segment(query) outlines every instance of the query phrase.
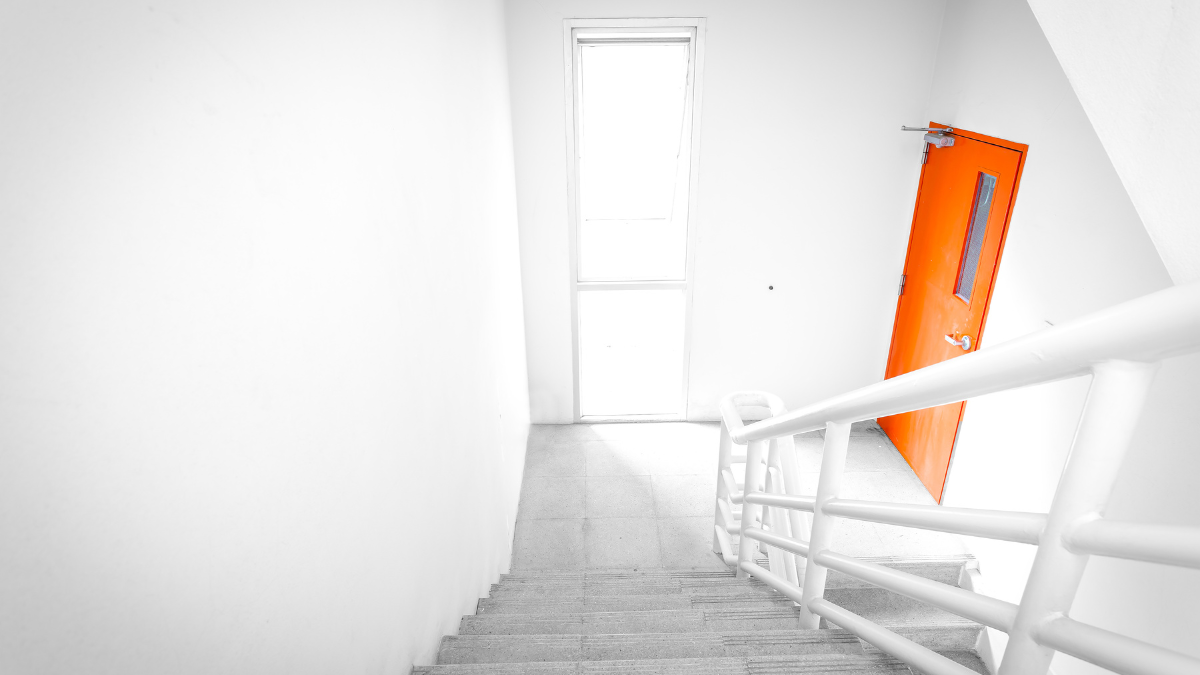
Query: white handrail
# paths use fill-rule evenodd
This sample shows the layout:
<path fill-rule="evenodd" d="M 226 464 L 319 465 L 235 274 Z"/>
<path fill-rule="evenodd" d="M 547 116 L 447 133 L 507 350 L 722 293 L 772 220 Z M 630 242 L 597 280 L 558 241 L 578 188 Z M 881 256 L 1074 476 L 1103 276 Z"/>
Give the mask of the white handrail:
<path fill-rule="evenodd" d="M 1200 664 L 1196 659 L 1115 633 L 1084 624 L 1062 616 L 1057 616 L 1047 621 L 1037 628 L 1033 637 L 1041 644 L 1116 672 L 1131 675 L 1196 675 L 1200 670 Z"/>
<path fill-rule="evenodd" d="M 1043 514 L 963 508 L 884 503 L 853 500 L 833 499 L 826 506 L 826 512 L 832 515 L 848 518 L 970 536 L 984 537 L 1022 543 L 1037 544 L 1046 524 L 1047 516 Z"/>
<path fill-rule="evenodd" d="M 732 440 L 738 444 L 821 429 L 829 422 L 849 423 L 956 402 L 994 392 L 1086 374 L 1095 364 L 1113 360 L 1151 362 L 1200 349 L 1200 282 L 1172 287 L 1035 333 L 932 365 L 784 414 L 730 430 Z"/>
<path fill-rule="evenodd" d="M 1200 350 L 1200 282 L 1167 289 L 1071 322 L 872 385 L 793 412 L 779 412 L 783 404 L 770 395 L 743 392 L 722 401 L 722 446 L 720 471 L 728 468 L 734 445 L 748 445 L 746 482 L 737 496 L 744 510 L 735 530 L 742 537 L 737 573 L 756 577 L 801 604 L 801 626 L 817 629 L 821 615 L 919 670 L 936 675 L 968 673 L 962 666 L 823 599 L 827 569 L 832 569 L 1010 633 L 999 675 L 1045 675 L 1057 650 L 1126 675 L 1200 675 L 1200 660 L 1067 619 L 1090 555 L 1103 555 L 1200 569 L 1200 529 L 1108 521 L 1101 517 L 1127 450 L 1159 359 Z M 839 498 L 851 422 L 960 401 L 978 395 L 1090 373 L 1092 379 L 1076 433 L 1049 512 L 1042 514 L 881 503 Z M 842 555 L 829 550 L 838 517 L 1032 544 L 1038 549 L 1021 602 L 1016 605 Z M 822 428 L 826 430 L 817 495 L 803 495 L 765 480 L 767 462 L 774 466 L 777 449 L 795 434 Z M 756 565 L 750 552 L 761 545 L 807 559 L 802 590 L 778 573 L 775 553 L 770 554 L 771 571 Z M 801 528 L 778 532 L 761 522 L 763 508 L 813 514 L 811 533 L 806 542 Z M 737 414 L 738 406 L 769 401 L 772 417 L 746 426 Z M 718 524 L 734 498 L 722 475 L 718 484 Z"/>
<path fill-rule="evenodd" d="M 795 554 L 808 556 L 809 551 L 809 547 L 807 543 L 802 541 L 768 532 L 758 528 L 746 528 L 741 534 L 745 537 L 788 551 Z"/>
<path fill-rule="evenodd" d="M 757 493 L 752 493 L 741 498 L 748 499 L 753 503 L 768 506 L 794 509 L 811 513 L 815 511 L 815 497 L 802 495 L 788 495 Z"/>
<path fill-rule="evenodd" d="M 831 515 L 859 520 L 931 530 L 968 536 L 984 537 L 1020 543 L 1037 544 L 1046 522 L 1046 514 L 891 503 L 855 500 L 831 499 L 825 505 L 825 512 Z M 812 496 L 775 495 L 752 493 L 740 498 L 756 504 L 814 512 L 816 499 Z"/>
<path fill-rule="evenodd" d="M 1068 548 L 1074 552 L 1108 556 L 1185 567 L 1200 568 L 1200 532 L 1198 528 L 1117 522 L 1098 518 L 1081 523 L 1066 533 L 1065 540 Z"/>

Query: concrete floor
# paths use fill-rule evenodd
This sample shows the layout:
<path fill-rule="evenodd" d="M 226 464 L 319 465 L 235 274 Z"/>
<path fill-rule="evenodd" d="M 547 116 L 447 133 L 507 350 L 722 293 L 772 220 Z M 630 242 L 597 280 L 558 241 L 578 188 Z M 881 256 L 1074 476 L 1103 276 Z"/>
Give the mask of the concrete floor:
<path fill-rule="evenodd" d="M 719 426 L 715 423 L 633 423 L 625 424 L 534 425 L 531 429 L 515 539 L 513 569 L 725 569 L 723 562 L 711 551 Z M 935 503 L 887 437 L 873 422 L 854 425 L 842 491 L 845 498 L 928 504 Z M 841 519 L 833 549 L 855 556 L 958 554 L 968 551 L 961 540 L 955 536 Z M 795 437 L 804 490 L 815 493 L 823 439 L 816 433 Z"/>

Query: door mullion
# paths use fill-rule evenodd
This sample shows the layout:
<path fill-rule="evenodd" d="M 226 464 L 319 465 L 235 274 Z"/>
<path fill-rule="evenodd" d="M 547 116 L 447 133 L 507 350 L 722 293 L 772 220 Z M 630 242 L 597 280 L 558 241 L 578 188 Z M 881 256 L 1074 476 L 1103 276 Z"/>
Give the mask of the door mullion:
<path fill-rule="evenodd" d="M 577 281 L 577 288 L 582 291 L 589 290 L 687 290 L 688 284 L 686 280 L 672 280 L 668 281 Z"/>

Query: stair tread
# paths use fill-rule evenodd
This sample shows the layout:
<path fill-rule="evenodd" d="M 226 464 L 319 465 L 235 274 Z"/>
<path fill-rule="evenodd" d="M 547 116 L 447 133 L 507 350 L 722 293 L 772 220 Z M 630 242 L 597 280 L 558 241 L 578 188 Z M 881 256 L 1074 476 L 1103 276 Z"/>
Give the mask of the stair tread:
<path fill-rule="evenodd" d="M 767 596 L 775 592 L 764 584 L 747 585 L 739 583 L 728 584 L 688 585 L 641 584 L 637 585 L 561 585 L 538 587 L 494 587 L 490 590 L 489 597 L 496 598 L 543 597 L 577 597 L 651 595 L 667 596 L 672 595 L 687 595 L 699 593 L 718 594 L 747 594 L 756 591 Z"/>
<path fill-rule="evenodd" d="M 491 597 L 527 594 L 540 596 L 563 595 L 632 595 L 737 592 L 741 589 L 758 589 L 771 593 L 770 587 L 755 579 L 737 579 L 732 572 L 671 570 L 652 570 L 631 572 L 553 572 L 542 575 L 519 574 L 502 576 L 500 582 L 491 586 Z M 963 556 L 947 558 L 932 558 L 920 560 L 889 558 L 864 558 L 868 561 L 929 579 L 957 586 L 961 568 L 972 558 Z M 826 588 L 869 588 L 874 586 L 835 571 L 829 571 Z"/>
<path fill-rule="evenodd" d="M 912 674 L 908 667 L 850 633 L 822 619 L 822 629 L 801 629 L 799 610 L 792 601 L 755 578 L 738 578 L 732 570 L 637 570 L 521 571 L 502 576 L 489 595 L 479 601 L 476 614 L 463 617 L 458 635 L 443 637 L 438 665 L 414 668 L 413 675 L 481 675 L 485 673 L 546 675 L 632 673 L 674 675 L 822 673 L 854 675 Z M 943 654 L 977 672 L 986 672 L 974 649 L 981 628 L 980 624 L 832 571 L 828 574 L 825 598 L 907 638 Z M 956 586 L 964 566 L 973 559 L 967 554 L 868 558 L 864 560 Z"/>
<path fill-rule="evenodd" d="M 590 635 L 486 636 L 459 636 L 455 639 L 446 638 L 439 652 L 439 663 L 539 661 L 548 660 L 592 661 L 630 659 L 700 658 L 830 654 L 866 655 L 858 638 L 844 631 L 792 630 L 788 631 L 734 631 L 707 633 L 657 633 Z"/>
<path fill-rule="evenodd" d="M 641 595 L 588 595 L 541 597 L 533 596 L 504 596 L 484 598 L 478 602 L 477 615 L 546 613 L 550 614 L 647 610 L 658 609 L 699 609 L 736 606 L 773 606 L 788 607 L 794 604 L 791 600 L 777 593 L 760 592 L 756 591 L 746 593 L 704 593 Z"/>
<path fill-rule="evenodd" d="M 804 655 L 724 657 L 670 659 L 626 659 L 585 661 L 581 660 L 530 662 L 463 664 L 443 664 L 413 668 L 413 675 L 441 675 L 487 673 L 535 673 L 541 675 L 631 673 L 719 675 L 729 674 L 760 675 L 794 673 L 898 674 L 909 675 L 909 669 L 900 662 L 890 657 L 878 655 L 826 654 L 802 654 Z"/>
<path fill-rule="evenodd" d="M 567 594 L 555 595 L 521 594 L 502 594 L 479 600 L 477 616 L 524 614 L 558 615 L 631 611 L 714 609 L 745 607 L 793 607 L 795 602 L 767 587 L 761 588 L 747 588 L 742 592 L 724 591 L 669 594 L 609 595 Z M 828 588 L 825 593 L 825 598 L 856 613 L 876 617 L 913 617 L 917 620 L 925 620 L 944 614 L 949 618 L 954 615 L 919 601 L 876 587 L 863 588 Z"/>
<path fill-rule="evenodd" d="M 798 616 L 798 610 L 790 600 L 773 591 L 759 595 L 666 595 L 523 598 L 500 597 L 480 600 L 478 614 L 464 617 L 461 624 L 461 633 L 554 633 L 627 632 L 607 629 L 629 624 L 647 627 L 674 625 L 658 631 L 700 630 L 729 621 L 745 620 L 786 622 L 790 628 Z M 882 625 L 978 625 L 972 621 L 925 603 L 878 588 L 828 589 L 824 595 L 827 600 Z"/>
<path fill-rule="evenodd" d="M 577 584 L 536 587 L 493 587 L 488 597 L 496 599 L 505 598 L 516 600 L 525 599 L 542 599 L 548 601 L 558 599 L 639 596 L 648 596 L 729 595 L 768 597 L 782 597 L 779 593 L 761 582 L 730 581 L 723 583 L 690 584 L 586 585 Z"/>
<path fill-rule="evenodd" d="M 657 632 L 625 633 L 474 633 L 443 636 L 443 642 L 470 642 L 479 644 L 541 641 L 551 643 L 574 640 L 595 640 L 640 639 L 649 635 L 659 635 L 666 639 L 684 639 L 678 636 L 692 636 L 706 640 L 742 635 L 768 636 L 779 635 L 792 635 L 795 639 L 816 642 L 838 642 L 850 639 L 853 634 L 832 624 L 816 629 L 801 628 L 741 630 L 721 629 L 691 633 Z M 940 624 L 878 624 L 895 632 L 930 629 L 934 630 L 980 625 L 963 622 Z"/>
<path fill-rule="evenodd" d="M 703 631 L 670 633 L 648 632 L 637 633 L 489 634 L 470 634 L 444 638 L 439 651 L 439 663 L 497 663 L 553 661 L 588 661 L 617 658 L 663 658 L 784 655 L 803 653 L 881 653 L 852 634 L 838 629 L 758 629 L 748 631 Z M 886 626 L 892 631 L 934 651 L 972 651 L 978 635 L 978 624 L 972 629 L 961 625 L 935 626 Z"/>
<path fill-rule="evenodd" d="M 565 570 L 515 570 L 501 576 L 508 579 L 527 578 L 541 579 L 579 577 L 610 577 L 651 576 L 682 577 L 692 576 L 699 577 L 735 577 L 736 573 L 732 570 L 669 569 L 665 568 L 636 568 L 630 569 Z M 877 564 L 892 565 L 943 563 L 960 565 L 975 559 L 972 554 L 957 554 L 914 555 L 894 556 L 856 556 L 856 559 Z"/>
<path fill-rule="evenodd" d="M 634 609 L 587 611 L 564 611 L 560 613 L 528 612 L 503 613 L 497 612 L 463 616 L 463 621 L 470 620 L 474 623 L 518 623 L 525 621 L 541 620 L 562 624 L 591 624 L 626 618 L 641 619 L 688 617 L 719 619 L 790 617 L 797 615 L 799 608 L 789 602 L 785 605 L 734 606 L 718 605 L 684 608 Z M 947 625 L 960 624 L 979 625 L 974 621 L 934 607 L 928 607 L 926 612 L 915 614 L 891 612 L 854 612 L 883 625 Z M 862 608 L 845 607 L 852 611 Z"/>
<path fill-rule="evenodd" d="M 706 631 L 720 628 L 737 630 L 725 624 L 732 622 L 754 622 L 745 624 L 748 629 L 761 628 L 799 628 L 799 610 L 793 607 L 730 607 L 703 609 L 678 609 L 599 612 L 568 612 L 557 614 L 489 614 L 464 617 L 460 624 L 460 634 L 572 634 L 626 633 L 646 631 L 670 632 Z"/>

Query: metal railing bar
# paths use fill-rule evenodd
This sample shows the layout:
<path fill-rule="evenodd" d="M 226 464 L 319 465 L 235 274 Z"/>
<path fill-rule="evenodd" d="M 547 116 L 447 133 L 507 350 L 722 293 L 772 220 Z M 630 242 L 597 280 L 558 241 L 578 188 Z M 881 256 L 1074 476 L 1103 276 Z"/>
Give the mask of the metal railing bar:
<path fill-rule="evenodd" d="M 977 675 L 974 671 L 891 631 L 822 598 L 815 598 L 809 602 L 809 610 L 824 617 L 829 621 L 861 638 L 883 651 L 928 675 Z"/>
<path fill-rule="evenodd" d="M 802 593 L 801 589 L 753 562 L 747 561 L 738 564 L 741 570 L 758 579 L 798 604 L 802 603 Z"/>
<path fill-rule="evenodd" d="M 726 565 L 736 565 L 737 559 L 732 550 L 732 540 L 730 539 L 728 531 L 718 524 L 714 524 L 714 530 L 722 558 Z"/>
<path fill-rule="evenodd" d="M 852 500 L 832 499 L 825 504 L 825 512 L 830 515 L 885 524 L 971 536 L 975 536 L 1037 545 L 1046 521 L 1046 514 L 1001 511 Z M 750 503 L 809 512 L 815 511 L 815 496 L 781 495 L 756 492 L 743 496 L 743 500 Z"/>
<path fill-rule="evenodd" d="M 792 584 L 798 583 L 794 553 L 778 547 L 769 547 L 766 552 L 773 572 L 782 574 Z M 762 530 L 777 536 L 791 537 L 790 511 L 776 508 L 763 508 L 764 516 Z M 769 445 L 767 479 L 765 491 L 772 494 L 780 494 L 785 489 L 779 459 L 779 441 L 774 441 Z"/>
<path fill-rule="evenodd" d="M 825 511 L 831 515 L 885 524 L 916 528 L 969 536 L 975 536 L 1036 545 L 1046 522 L 1046 514 L 934 506 L 852 500 L 835 499 L 825 505 Z"/>
<path fill-rule="evenodd" d="M 768 563 L 768 568 L 775 574 L 787 578 L 789 583 L 794 583 L 794 571 L 791 579 L 787 573 L 786 559 L 790 556 L 790 553 L 780 548 L 771 546 L 765 547 L 759 546 L 760 553 L 766 556 Z M 760 529 L 765 534 L 776 529 L 776 522 L 771 509 L 763 509 L 763 517 L 761 528 L 748 528 L 742 531 L 742 537 L 746 540 L 762 541 L 745 534 L 751 529 Z"/>
<path fill-rule="evenodd" d="M 1017 605 L 880 565 L 874 564 L 830 551 L 819 551 L 814 558 L 818 564 L 907 597 L 933 605 L 967 619 L 1007 632 L 1011 630 L 1018 609 Z"/>
<path fill-rule="evenodd" d="M 736 534 L 740 532 L 740 519 L 736 519 L 727 501 L 721 498 L 718 502 L 718 507 L 723 523 L 721 524 L 729 534 Z"/>
<path fill-rule="evenodd" d="M 807 556 L 809 551 L 809 547 L 807 542 L 776 534 L 757 528 L 747 528 L 742 534 L 746 537 L 798 555 Z"/>
<path fill-rule="evenodd" d="M 744 428 L 744 423 L 740 413 L 741 409 L 765 410 L 768 414 L 768 418 L 786 413 L 786 408 L 780 398 L 772 394 L 756 391 L 741 391 L 732 393 L 722 398 L 719 405 L 722 420 L 731 436 Z"/>
<path fill-rule="evenodd" d="M 743 500 L 756 504 L 804 511 L 812 513 L 815 508 L 815 497 L 766 493 L 762 492 L 755 492 L 744 496 Z"/>
<path fill-rule="evenodd" d="M 1045 530 L 1037 548 L 1021 598 L 1019 611 L 997 675 L 1044 675 L 1049 669 L 1055 650 L 1038 644 L 1033 637 L 1034 630 L 1049 618 L 1069 613 L 1081 582 L 1089 559 L 1067 550 L 1063 536 L 1075 525 L 1103 510 L 1122 467 L 1126 452 L 1139 425 L 1140 413 L 1159 364 L 1112 361 L 1095 366 L 1069 452 L 1054 493 Z"/>
<path fill-rule="evenodd" d="M 1065 545 L 1074 553 L 1099 555 L 1192 568 L 1200 568 L 1200 528 L 1133 523 L 1096 519 L 1081 524 L 1064 534 Z"/>
<path fill-rule="evenodd" d="M 830 422 L 846 423 L 947 404 L 990 393 L 1086 374 L 1095 363 L 1113 360 L 1156 361 L 1200 347 L 1200 283 L 1177 285 L 1022 337 L 888 379 L 806 407 L 745 426 L 729 427 L 731 439 L 739 444 L 820 429 Z"/>
<path fill-rule="evenodd" d="M 781 488 L 778 492 L 784 494 L 796 494 L 800 491 L 801 479 L 800 468 L 793 439 L 788 437 L 772 441 L 773 455 L 782 479 Z M 798 540 L 808 539 L 808 529 L 810 518 L 799 512 L 792 510 L 780 510 L 779 515 L 786 523 L 786 527 L 781 529 L 780 533 Z M 802 582 L 805 567 L 807 563 L 806 558 L 792 555 L 789 569 L 788 580 L 798 584 Z"/>
<path fill-rule="evenodd" d="M 735 504 L 742 503 L 743 499 L 743 490 L 738 485 L 732 472 L 728 469 L 722 469 L 720 473 L 723 482 L 728 496 L 731 502 Z"/>
<path fill-rule="evenodd" d="M 771 443 L 767 441 L 758 441 L 748 445 L 747 450 L 748 459 L 744 481 L 745 491 L 763 491 L 766 487 L 767 465 L 766 461 L 769 448 Z M 751 527 L 762 526 L 764 513 L 762 508 L 751 504 L 743 504 L 740 525 L 742 531 Z M 738 558 L 740 562 L 753 561 L 758 548 L 757 544 L 742 537 L 739 541 Z M 738 578 L 745 578 L 745 574 L 739 571 Z"/>
<path fill-rule="evenodd" d="M 831 422 L 826 425 L 823 436 L 821 461 L 813 517 L 813 525 L 809 536 L 810 552 L 831 548 L 837 522 L 835 517 L 825 513 L 824 506 L 839 495 L 845 471 L 851 428 L 850 424 Z M 828 570 L 814 561 L 811 552 L 808 557 L 803 584 L 803 592 L 806 599 L 823 597 Z M 801 629 L 818 629 L 820 624 L 820 616 L 814 615 L 806 605 L 801 608 L 799 622 Z"/>
<path fill-rule="evenodd" d="M 1115 633 L 1073 620 L 1060 615 L 1039 625 L 1034 631 L 1033 638 L 1037 643 L 1123 675 L 1197 675 L 1200 671 L 1200 660 Z"/>

